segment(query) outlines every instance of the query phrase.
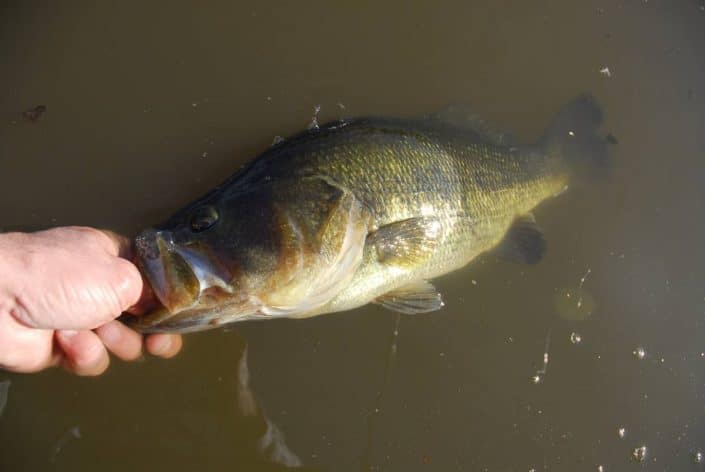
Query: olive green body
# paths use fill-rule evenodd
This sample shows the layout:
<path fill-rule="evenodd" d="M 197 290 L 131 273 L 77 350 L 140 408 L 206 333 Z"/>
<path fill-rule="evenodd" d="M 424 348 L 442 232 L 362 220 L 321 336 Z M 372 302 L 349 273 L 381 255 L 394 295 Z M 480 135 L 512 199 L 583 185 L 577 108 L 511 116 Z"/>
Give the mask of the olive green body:
<path fill-rule="evenodd" d="M 382 262 L 372 244 L 366 244 L 362 263 L 355 273 L 350 284 L 328 303 L 312 312 L 298 314 L 304 316 L 351 309 L 365 304 L 390 291 L 416 281 L 430 279 L 462 267 L 478 255 L 498 245 L 517 216 L 528 213 L 543 200 L 565 190 L 568 180 L 567 167 L 560 156 L 547 154 L 539 147 L 517 147 L 496 143 L 472 129 L 461 128 L 431 119 L 421 120 L 360 119 L 347 123 L 337 123 L 318 130 L 307 132 L 268 151 L 233 180 L 234 187 L 264 185 L 271 181 L 284 182 L 304 192 L 306 184 L 300 177 L 319 175 L 326 176 L 353 194 L 370 215 L 368 231 L 371 235 L 379 228 L 413 218 L 436 216 L 440 225 L 434 250 L 419 260 Z"/>
<path fill-rule="evenodd" d="M 163 307 L 131 323 L 142 331 L 193 331 L 246 320 L 286 317 L 299 318 L 352 309 L 373 301 L 398 312 L 413 314 L 437 310 L 443 306 L 440 294 L 428 280 L 466 265 L 477 256 L 501 244 L 505 255 L 525 263 L 539 262 L 546 244 L 530 212 L 542 201 L 565 190 L 576 169 L 607 160 L 605 141 L 596 134 L 602 115 L 592 96 L 583 95 L 564 107 L 537 145 L 518 146 L 467 111 L 459 109 L 422 119 L 362 118 L 312 129 L 273 146 L 208 194 L 181 210 L 164 223 L 143 231 L 135 240 L 138 264 Z"/>

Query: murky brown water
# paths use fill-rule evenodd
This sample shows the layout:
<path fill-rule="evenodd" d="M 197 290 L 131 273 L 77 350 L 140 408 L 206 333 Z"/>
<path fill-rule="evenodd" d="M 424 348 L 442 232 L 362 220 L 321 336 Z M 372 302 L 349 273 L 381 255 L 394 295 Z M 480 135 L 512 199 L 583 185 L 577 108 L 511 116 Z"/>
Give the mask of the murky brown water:
<path fill-rule="evenodd" d="M 75 378 L 57 370 L 27 377 L 0 372 L 0 382 L 10 380 L 7 403 L 0 419 L 0 470 L 282 470 L 282 464 L 302 464 L 306 470 L 430 470 L 549 471 L 704 470 L 695 453 L 705 450 L 705 321 L 705 4 L 701 1 L 552 1 L 518 2 L 490 0 L 434 3 L 424 7 L 398 2 L 336 6 L 329 2 L 211 2 L 207 5 L 97 3 L 71 7 L 65 2 L 17 2 L 0 8 L 0 225 L 6 229 L 72 224 L 98 225 L 133 234 L 213 186 L 280 136 L 304 128 L 320 103 L 322 119 L 368 114 L 404 116 L 433 111 L 449 101 L 467 101 L 488 118 L 505 124 L 527 140 L 537 136 L 559 106 L 580 92 L 592 91 L 605 107 L 608 129 L 619 138 L 612 181 L 550 201 L 536 212 L 550 245 L 546 259 L 531 269 L 488 258 L 438 281 L 448 306 L 440 313 L 399 319 L 397 339 L 392 341 L 398 316 L 376 306 L 308 320 L 249 324 L 235 330 L 188 335 L 183 353 L 174 361 L 114 362 L 108 374 L 96 379 Z M 565 293 L 582 287 L 582 316 L 595 303 L 588 320 L 567 320 Z M 48 109 L 35 124 L 22 117 L 24 109 L 44 104 Z M 245 344 L 249 359 L 249 388 L 243 384 Z M 645 462 L 636 463 L 632 451 L 645 444 Z M 640 346 L 646 351 L 642 361 L 632 353 Z"/>

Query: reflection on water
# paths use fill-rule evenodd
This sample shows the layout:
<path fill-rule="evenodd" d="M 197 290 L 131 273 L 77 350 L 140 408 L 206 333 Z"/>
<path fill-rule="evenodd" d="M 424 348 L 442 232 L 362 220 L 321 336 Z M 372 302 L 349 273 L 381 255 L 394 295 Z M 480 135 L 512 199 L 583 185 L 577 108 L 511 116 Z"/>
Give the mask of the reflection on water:
<path fill-rule="evenodd" d="M 0 418 L 7 404 L 9 392 L 9 389 L 11 384 L 11 380 L 2 380 L 0 383 Z"/>
<path fill-rule="evenodd" d="M 78 223 L 111 228 L 130 234 L 159 220 L 218 183 L 281 136 L 306 128 L 319 105 L 318 122 L 359 115 L 418 116 L 451 102 L 465 101 L 490 121 L 504 124 L 526 140 L 539 135 L 561 103 L 586 90 L 595 94 L 605 109 L 606 127 L 617 137 L 614 173 L 606 183 L 568 193 L 536 210 L 549 246 L 545 260 L 529 269 L 486 257 L 436 282 L 448 305 L 436 314 L 399 318 L 375 306 L 309 320 L 246 324 L 237 330 L 188 335 L 183 354 L 169 362 L 149 358 L 130 365 L 117 362 L 100 379 L 78 379 L 56 370 L 29 376 L 0 374 L 0 382 L 11 381 L 8 400 L 0 418 L 0 470 L 286 470 L 287 464 L 320 470 L 454 470 L 529 471 L 701 470 L 705 438 L 705 254 L 701 248 L 705 237 L 705 87 L 705 14 L 699 1 L 472 1 L 418 4 L 391 2 L 348 5 L 341 3 L 212 2 L 206 7 L 184 2 L 139 5 L 100 2 L 90 7 L 57 2 L 6 2 L 0 8 L 0 175 L 2 228 L 33 228 Z M 34 123 L 22 115 L 39 104 L 47 108 Z M 243 383 L 245 342 L 249 379 Z"/>
<path fill-rule="evenodd" d="M 264 457 L 273 462 L 291 468 L 297 468 L 302 465 L 301 460 L 288 447 L 283 433 L 264 413 L 263 409 L 258 404 L 254 393 L 250 387 L 250 378 L 248 364 L 247 347 L 245 343 L 240 359 L 237 363 L 237 392 L 238 404 L 243 416 L 256 418 L 264 423 L 264 432 L 257 441 L 257 448 Z"/>

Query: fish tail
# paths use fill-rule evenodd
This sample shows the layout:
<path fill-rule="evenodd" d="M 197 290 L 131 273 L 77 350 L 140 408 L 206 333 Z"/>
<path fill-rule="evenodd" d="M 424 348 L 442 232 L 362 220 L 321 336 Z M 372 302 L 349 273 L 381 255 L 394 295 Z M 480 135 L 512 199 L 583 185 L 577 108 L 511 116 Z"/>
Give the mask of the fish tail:
<path fill-rule="evenodd" d="M 542 139 L 541 144 L 546 150 L 549 155 L 559 157 L 568 167 L 572 175 L 587 176 L 593 179 L 602 179 L 609 174 L 610 167 L 609 144 L 617 141 L 610 135 L 604 137 L 599 132 L 599 128 L 602 122 L 603 114 L 595 98 L 590 94 L 583 94 L 562 107 L 555 117 Z"/>

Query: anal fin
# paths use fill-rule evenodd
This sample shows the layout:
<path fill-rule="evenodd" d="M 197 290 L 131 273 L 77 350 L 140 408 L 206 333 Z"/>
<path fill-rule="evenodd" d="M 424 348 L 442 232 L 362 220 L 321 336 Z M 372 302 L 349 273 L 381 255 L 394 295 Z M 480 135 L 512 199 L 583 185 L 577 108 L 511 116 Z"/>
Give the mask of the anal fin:
<path fill-rule="evenodd" d="M 518 217 L 507 232 L 504 239 L 497 248 L 497 253 L 504 259 L 515 262 L 533 265 L 539 262 L 542 258 L 546 251 L 546 242 L 542 232 L 538 226 L 533 215 L 531 213 Z"/>
<path fill-rule="evenodd" d="M 438 310 L 444 306 L 441 295 L 432 283 L 422 280 L 393 290 L 377 298 L 374 303 L 379 304 L 388 309 L 397 312 L 405 314 L 416 314 L 425 313 Z"/>

